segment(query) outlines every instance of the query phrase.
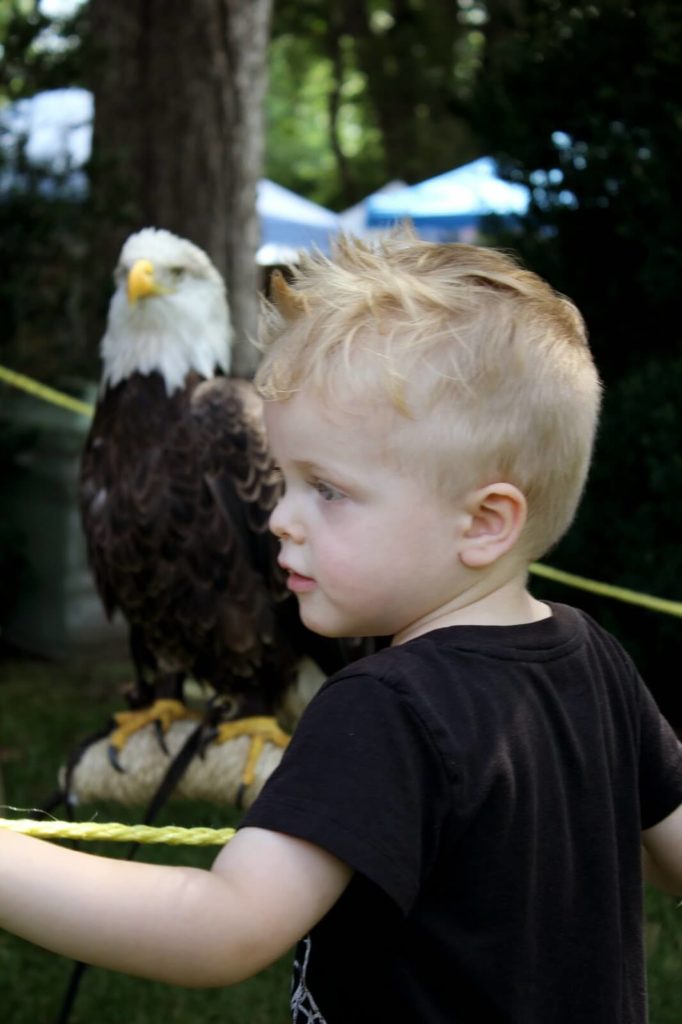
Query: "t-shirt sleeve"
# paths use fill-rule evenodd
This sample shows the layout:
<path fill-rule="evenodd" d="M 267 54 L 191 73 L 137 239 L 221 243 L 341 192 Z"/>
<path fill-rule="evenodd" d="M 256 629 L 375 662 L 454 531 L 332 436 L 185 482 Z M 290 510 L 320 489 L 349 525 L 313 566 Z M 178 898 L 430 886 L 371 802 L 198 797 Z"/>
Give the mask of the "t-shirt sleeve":
<path fill-rule="evenodd" d="M 640 800 L 642 829 L 653 827 L 674 811 L 682 802 L 682 745 L 668 722 L 661 714 L 652 695 L 640 681 Z"/>
<path fill-rule="evenodd" d="M 446 781 L 442 764 L 425 726 L 407 700 L 382 681 L 368 675 L 352 675 L 327 683 L 307 707 L 281 762 L 242 822 L 242 826 L 261 827 L 306 839 L 326 849 L 381 888 L 405 913 L 410 909 L 436 849 L 438 836 L 446 805 Z"/>

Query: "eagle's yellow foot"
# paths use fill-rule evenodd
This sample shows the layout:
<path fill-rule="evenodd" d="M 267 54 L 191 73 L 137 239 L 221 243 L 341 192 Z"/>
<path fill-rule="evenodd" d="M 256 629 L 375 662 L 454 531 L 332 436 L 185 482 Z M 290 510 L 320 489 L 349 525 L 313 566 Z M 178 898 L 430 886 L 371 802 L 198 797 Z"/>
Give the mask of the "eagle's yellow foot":
<path fill-rule="evenodd" d="M 256 765 L 267 741 L 283 749 L 287 746 L 291 737 L 281 729 L 274 717 L 264 716 L 255 716 L 220 723 L 217 727 L 214 743 L 223 743 L 240 736 L 247 735 L 251 737 L 251 743 L 245 764 L 242 773 L 237 801 L 238 807 L 241 802 L 241 797 L 248 786 L 254 781 Z"/>
<path fill-rule="evenodd" d="M 172 699 L 159 699 L 148 707 L 133 711 L 116 712 L 113 717 L 117 727 L 110 733 L 108 752 L 110 762 L 116 770 L 123 772 L 118 756 L 132 735 L 148 725 L 153 724 L 157 732 L 158 740 L 164 752 L 168 753 L 164 740 L 164 735 L 175 721 L 184 720 L 195 720 L 200 717 L 199 713 L 189 708 L 180 701 Z"/>

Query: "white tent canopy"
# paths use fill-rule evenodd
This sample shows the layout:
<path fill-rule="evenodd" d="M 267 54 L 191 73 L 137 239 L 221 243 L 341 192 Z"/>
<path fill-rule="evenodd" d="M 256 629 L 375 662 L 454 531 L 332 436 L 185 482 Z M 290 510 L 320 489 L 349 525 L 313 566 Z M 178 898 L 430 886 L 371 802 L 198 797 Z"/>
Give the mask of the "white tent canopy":
<path fill-rule="evenodd" d="M 20 137 L 25 138 L 25 153 L 29 161 L 37 165 L 48 166 L 57 173 L 82 168 L 89 156 L 91 147 L 94 103 L 91 93 L 79 88 L 65 88 L 42 92 L 31 98 L 19 100 L 4 107 L 0 112 L 0 124 L 6 136 L 5 147 Z"/>
<path fill-rule="evenodd" d="M 289 262 L 298 248 L 310 248 L 314 246 L 324 251 L 328 251 L 330 239 L 340 231 L 341 223 L 338 215 L 322 206 L 310 201 L 267 179 L 261 179 L 257 186 L 257 211 L 259 216 L 261 232 L 261 246 L 257 255 L 258 262 L 264 264 Z"/>
<path fill-rule="evenodd" d="M 94 107 L 92 94 L 84 89 L 72 88 L 47 91 L 8 105 L 0 113 L 0 129 L 4 134 L 3 144 L 8 153 L 19 138 L 25 139 L 26 155 L 31 163 L 47 167 L 59 174 L 67 175 L 64 187 L 68 193 L 77 196 L 87 191 L 87 181 L 82 169 L 90 156 Z M 295 257 L 297 249 L 316 246 L 324 250 L 328 249 L 330 237 L 338 233 L 340 226 L 338 215 L 267 179 L 258 181 L 256 207 L 260 222 L 261 245 L 256 258 L 261 264 L 288 262 Z M 5 181 L 11 180 L 11 172 L 6 172 Z"/>

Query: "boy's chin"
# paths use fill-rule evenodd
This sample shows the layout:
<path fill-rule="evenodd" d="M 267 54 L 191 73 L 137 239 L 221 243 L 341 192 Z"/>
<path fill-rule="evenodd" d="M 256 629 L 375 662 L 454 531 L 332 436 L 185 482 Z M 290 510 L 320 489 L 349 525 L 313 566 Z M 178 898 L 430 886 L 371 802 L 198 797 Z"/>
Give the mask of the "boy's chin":
<path fill-rule="evenodd" d="M 323 637 L 331 639 L 346 639 L 352 637 L 356 638 L 367 637 L 375 635 L 372 631 L 357 624 L 350 622 L 346 623 L 338 622 L 321 621 L 316 619 L 314 615 L 306 616 L 303 610 L 301 610 L 301 618 L 305 626 L 312 632 Z"/>
<path fill-rule="evenodd" d="M 330 627 L 322 625 L 318 625 L 304 621 L 304 623 L 310 631 L 328 639 L 343 639 L 352 636 L 361 636 L 370 635 L 366 633 L 350 632 L 341 628 Z"/>

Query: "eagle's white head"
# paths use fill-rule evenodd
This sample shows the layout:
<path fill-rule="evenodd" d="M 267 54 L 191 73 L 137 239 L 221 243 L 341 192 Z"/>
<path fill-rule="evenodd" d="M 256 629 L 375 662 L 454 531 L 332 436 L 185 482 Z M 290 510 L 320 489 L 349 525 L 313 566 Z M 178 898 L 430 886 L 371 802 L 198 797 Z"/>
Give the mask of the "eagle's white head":
<path fill-rule="evenodd" d="M 218 368 L 227 373 L 230 364 L 231 328 L 224 281 L 206 254 L 191 242 L 162 229 L 146 228 L 128 238 L 123 247 L 114 276 L 115 292 L 110 303 L 107 327 L 101 346 L 103 365 L 102 385 L 113 387 L 134 373 L 148 374 L 157 371 L 163 376 L 169 396 L 182 385 L 191 369 L 208 378 L 212 377 Z"/>

